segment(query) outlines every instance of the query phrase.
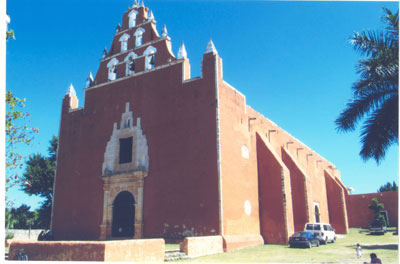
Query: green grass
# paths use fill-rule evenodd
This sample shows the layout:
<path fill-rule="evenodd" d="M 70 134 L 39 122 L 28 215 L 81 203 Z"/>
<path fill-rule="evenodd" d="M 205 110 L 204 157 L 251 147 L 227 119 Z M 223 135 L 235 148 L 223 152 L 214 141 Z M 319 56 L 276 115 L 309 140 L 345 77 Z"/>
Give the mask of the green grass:
<path fill-rule="evenodd" d="M 350 233 L 346 235 L 340 235 L 336 243 L 331 243 L 310 249 L 294 248 L 290 248 L 284 245 L 273 245 L 269 244 L 252 247 L 232 252 L 196 258 L 186 262 L 191 262 L 238 263 L 248 263 L 252 262 L 267 263 L 318 263 L 322 262 L 327 263 L 362 263 L 370 260 L 369 254 L 373 252 L 376 253 L 383 263 L 398 263 L 398 236 L 389 232 L 384 235 L 369 235 L 366 230 L 354 229 L 350 229 Z M 363 255 L 361 259 L 357 259 L 355 248 L 359 242 L 363 249 Z"/>
<path fill-rule="evenodd" d="M 172 250 L 179 249 L 180 247 L 180 245 L 178 244 L 165 244 L 165 250 Z"/>

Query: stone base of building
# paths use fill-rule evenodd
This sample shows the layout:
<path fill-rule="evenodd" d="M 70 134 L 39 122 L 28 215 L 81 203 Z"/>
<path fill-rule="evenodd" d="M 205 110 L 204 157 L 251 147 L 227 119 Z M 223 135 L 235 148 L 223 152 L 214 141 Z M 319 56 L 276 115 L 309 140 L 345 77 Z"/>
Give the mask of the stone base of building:
<path fill-rule="evenodd" d="M 24 249 L 25 254 L 28 256 L 28 260 L 41 261 L 114 261 L 123 262 L 127 261 L 132 262 L 164 262 L 165 244 L 164 239 L 140 239 L 138 240 L 104 241 L 23 241 L 12 241 L 9 252 L 9 260 L 13 260 L 20 249 Z"/>
<path fill-rule="evenodd" d="M 261 235 L 227 235 L 223 236 L 223 247 L 225 252 L 228 252 L 236 250 L 247 247 L 253 246 L 260 245 L 264 244 L 264 241 Z"/>
<path fill-rule="evenodd" d="M 183 242 L 180 243 L 180 250 L 184 252 L 187 256 L 191 258 L 214 254 L 223 253 L 223 241 L 222 236 L 202 236 L 198 237 L 186 237 Z"/>

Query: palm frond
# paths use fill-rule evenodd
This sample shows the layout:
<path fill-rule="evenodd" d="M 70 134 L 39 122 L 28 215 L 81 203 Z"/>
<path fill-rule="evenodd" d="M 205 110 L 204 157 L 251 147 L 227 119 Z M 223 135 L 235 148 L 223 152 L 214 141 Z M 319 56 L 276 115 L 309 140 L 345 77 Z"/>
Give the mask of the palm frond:
<path fill-rule="evenodd" d="M 394 15 L 389 9 L 382 7 L 384 8 L 382 8 L 385 13 L 382 17 L 383 22 L 387 24 L 388 26 L 385 28 L 387 32 L 389 32 L 392 37 L 398 40 L 399 35 L 398 18 L 398 10 Z"/>
<path fill-rule="evenodd" d="M 373 112 L 367 120 L 362 128 L 361 137 L 362 148 L 360 154 L 364 161 L 368 160 L 370 158 L 374 158 L 377 163 L 379 164 L 385 155 L 386 151 L 389 146 L 398 142 L 398 97 L 393 96 L 382 105 L 382 107 Z"/>
<path fill-rule="evenodd" d="M 339 116 L 335 121 L 337 131 L 340 132 L 350 131 L 354 131 L 357 126 L 359 121 L 366 115 L 370 112 L 376 110 L 379 105 L 384 103 L 390 96 L 387 91 L 383 90 L 385 91 L 380 91 L 372 93 L 362 95 L 351 101 L 347 104 L 345 109 Z"/>

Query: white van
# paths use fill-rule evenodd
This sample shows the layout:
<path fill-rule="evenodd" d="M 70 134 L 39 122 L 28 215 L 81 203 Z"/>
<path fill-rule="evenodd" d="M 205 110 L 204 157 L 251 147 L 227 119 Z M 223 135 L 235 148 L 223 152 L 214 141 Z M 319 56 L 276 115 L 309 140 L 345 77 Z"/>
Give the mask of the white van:
<path fill-rule="evenodd" d="M 333 244 L 336 240 L 336 236 L 335 231 L 330 224 L 322 223 L 306 223 L 305 226 L 304 231 L 312 232 L 312 233 L 316 234 L 316 235 L 320 241 L 321 244 L 325 244 L 328 242 L 332 242 Z"/>

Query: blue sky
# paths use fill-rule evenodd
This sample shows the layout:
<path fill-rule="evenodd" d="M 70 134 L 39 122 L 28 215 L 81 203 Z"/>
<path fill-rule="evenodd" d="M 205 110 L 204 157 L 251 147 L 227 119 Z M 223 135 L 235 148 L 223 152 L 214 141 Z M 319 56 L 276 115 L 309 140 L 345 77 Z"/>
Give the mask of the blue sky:
<path fill-rule="evenodd" d="M 144 4 L 154 12 L 159 33 L 165 23 L 172 41 L 172 49 L 176 55 L 181 42 L 185 43 L 192 70 L 192 77 L 200 76 L 200 64 L 207 42 L 212 39 L 223 61 L 224 79 L 244 94 L 248 104 L 330 161 L 340 170 L 344 185 L 355 188 L 354 193 L 374 192 L 386 182 L 398 181 L 398 145 L 391 147 L 385 160 L 378 166 L 373 160 L 364 163 L 358 155 L 360 149 L 359 131 L 350 134 L 336 133 L 334 121 L 351 97 L 351 84 L 359 78 L 354 70 L 359 57 L 347 40 L 356 31 L 384 28 L 381 19 L 383 6 L 397 11 L 398 2 L 343 2 L 225 1 L 156 1 L 146 0 Z M 129 0 L 79 0 L 35 0 L 7 1 L 7 12 L 11 18 L 10 27 L 15 30 L 16 40 L 7 41 L 6 88 L 13 91 L 16 96 L 27 99 L 26 109 L 31 115 L 31 125 L 40 129 L 32 148 L 21 148 L 24 154 L 37 153 L 47 154 L 48 143 L 52 136 L 58 134 L 62 98 L 70 83 L 74 84 L 79 100 L 79 106 L 83 105 L 84 97 L 83 89 L 89 72 L 96 74 L 104 47 L 110 48 L 115 28 L 122 19 L 122 15 L 133 1 Z M 36 208 L 40 199 L 25 195 L 15 187 L 7 196 L 18 206 L 24 203 Z"/>

